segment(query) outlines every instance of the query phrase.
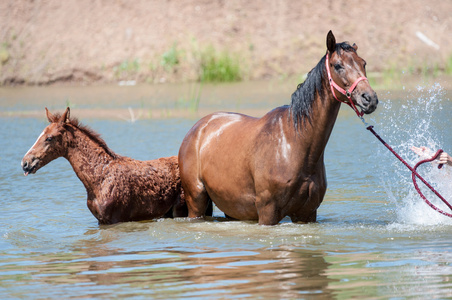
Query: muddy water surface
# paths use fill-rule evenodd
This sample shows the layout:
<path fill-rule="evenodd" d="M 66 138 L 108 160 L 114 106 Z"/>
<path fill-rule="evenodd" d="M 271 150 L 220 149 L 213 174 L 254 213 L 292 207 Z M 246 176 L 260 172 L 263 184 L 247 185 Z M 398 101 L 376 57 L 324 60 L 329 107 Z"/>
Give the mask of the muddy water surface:
<path fill-rule="evenodd" d="M 73 114 L 101 134 L 115 152 L 142 160 L 176 154 L 183 137 L 202 113 L 212 110 L 236 110 L 257 115 L 274 107 L 289 103 L 291 89 L 261 83 L 254 86 L 244 84 L 202 87 L 198 110 L 193 109 L 189 100 L 195 85 L 175 86 L 169 89 L 149 87 L 29 88 L 0 90 L 0 208 L 0 298 L 152 298 L 161 299 L 182 298 L 211 299 L 234 298 L 266 299 L 335 298 L 406 298 L 444 299 L 452 297 L 452 221 L 429 209 L 413 191 L 409 174 L 365 128 L 347 106 L 342 108 L 325 154 L 329 186 L 325 200 L 319 210 L 317 224 L 292 224 L 287 218 L 274 227 L 259 226 L 253 222 L 230 222 L 216 209 L 214 218 L 195 222 L 183 219 L 125 223 L 109 226 L 99 226 L 86 207 L 86 192 L 67 161 L 59 158 L 34 174 L 24 178 L 19 161 L 46 125 L 43 106 L 62 111 L 69 103 Z M 452 135 L 450 131 L 451 93 L 434 86 L 427 88 L 399 93 L 383 91 L 379 93 L 381 105 L 375 114 L 365 119 L 413 164 L 417 158 L 408 150 L 411 144 L 423 144 L 452 152 Z M 450 200 L 452 196 L 450 170 L 446 168 L 440 172 L 427 165 L 423 171 Z"/>

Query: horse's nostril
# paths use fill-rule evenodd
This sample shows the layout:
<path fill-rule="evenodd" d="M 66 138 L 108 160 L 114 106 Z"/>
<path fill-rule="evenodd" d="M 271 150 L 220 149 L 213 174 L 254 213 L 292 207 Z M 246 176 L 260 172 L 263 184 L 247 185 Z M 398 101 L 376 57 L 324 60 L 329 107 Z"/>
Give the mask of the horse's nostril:
<path fill-rule="evenodd" d="M 24 169 L 28 169 L 28 162 L 26 161 L 24 162 L 22 162 L 22 168 Z"/>
<path fill-rule="evenodd" d="M 364 100 L 364 102 L 369 103 L 370 103 L 371 99 L 369 94 L 368 93 L 364 93 L 363 92 L 362 97 Z"/>

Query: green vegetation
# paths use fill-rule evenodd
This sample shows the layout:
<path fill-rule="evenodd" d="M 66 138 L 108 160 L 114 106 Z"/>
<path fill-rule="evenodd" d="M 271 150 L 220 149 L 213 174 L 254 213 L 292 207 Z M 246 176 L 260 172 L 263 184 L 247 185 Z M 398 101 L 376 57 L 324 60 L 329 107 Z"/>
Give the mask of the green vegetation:
<path fill-rule="evenodd" d="M 172 47 L 162 55 L 161 60 L 161 65 L 168 71 L 172 70 L 175 66 L 179 65 L 182 52 L 177 49 L 177 45 L 175 42 Z"/>
<path fill-rule="evenodd" d="M 190 84 L 189 90 L 187 96 L 183 96 L 179 98 L 179 99 L 176 103 L 176 109 L 179 108 L 189 109 L 189 111 L 193 112 L 197 112 L 199 108 L 200 99 L 201 97 L 201 93 L 203 84 L 202 82 L 200 83 L 196 83 Z"/>
<path fill-rule="evenodd" d="M 452 75 L 452 54 L 451 54 L 446 62 L 445 69 L 445 73 L 448 75 Z"/>
<path fill-rule="evenodd" d="M 196 88 L 192 88 L 188 94 L 181 98 L 178 102 L 193 111 L 197 111 L 203 83 L 236 82 L 247 78 L 248 69 L 252 63 L 250 58 L 255 45 L 249 44 L 248 49 L 241 52 L 234 52 L 228 49 L 219 49 L 212 45 L 201 45 L 194 38 L 189 45 L 175 42 L 165 51 L 144 62 L 137 58 L 125 60 L 113 68 L 116 79 L 132 78 L 150 83 L 165 82 L 198 82 Z M 418 77 L 428 81 L 444 75 L 452 76 L 452 54 L 440 64 L 433 59 L 429 60 L 421 60 L 415 57 L 401 58 L 379 66 L 379 70 L 367 73 L 370 83 L 378 89 L 396 89 L 402 87 L 408 77 Z M 284 72 L 284 70 L 278 67 L 278 61 L 270 66 L 272 73 L 282 81 L 290 80 L 298 75 Z M 0 46 L 0 63 L 8 59 L 8 49 L 5 44 Z M 301 82 L 305 79 L 300 75 L 296 82 Z"/>
<path fill-rule="evenodd" d="M 9 60 L 10 56 L 8 49 L 9 48 L 7 43 L 2 43 L 1 47 L 0 48 L 0 65 L 3 65 Z"/>
<path fill-rule="evenodd" d="M 225 50 L 221 51 L 217 51 L 213 46 L 209 46 L 202 50 L 199 55 L 200 63 L 200 82 L 227 82 L 240 81 L 242 78 L 242 73 L 240 65 L 240 60 L 238 55 L 230 53 Z"/>
<path fill-rule="evenodd" d="M 126 77 L 132 76 L 139 72 L 140 68 L 140 64 L 139 59 L 135 59 L 131 61 L 127 60 L 123 61 L 119 66 L 115 66 L 114 69 L 115 75 L 117 78 Z"/>
<path fill-rule="evenodd" d="M 421 62 L 414 60 L 407 62 L 402 66 L 395 62 L 387 64 L 387 66 L 380 72 L 368 72 L 368 78 L 370 83 L 374 88 L 381 89 L 390 89 L 399 88 L 404 85 L 406 78 L 414 77 L 422 77 L 427 82 L 444 75 L 448 76 L 452 75 L 452 53 L 442 65 L 437 62 Z"/>

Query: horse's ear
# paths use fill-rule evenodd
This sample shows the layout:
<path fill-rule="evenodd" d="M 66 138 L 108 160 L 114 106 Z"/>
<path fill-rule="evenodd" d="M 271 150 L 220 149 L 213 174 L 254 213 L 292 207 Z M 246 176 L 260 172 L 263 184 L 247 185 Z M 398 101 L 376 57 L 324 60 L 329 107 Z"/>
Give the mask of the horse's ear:
<path fill-rule="evenodd" d="M 59 120 L 59 123 L 65 123 L 69 120 L 70 116 L 70 109 L 68 106 L 65 112 L 64 112 Z"/>
<path fill-rule="evenodd" d="M 333 53 L 335 51 L 336 47 L 336 40 L 334 36 L 334 35 L 331 30 L 330 30 L 327 35 L 326 44 L 327 44 L 327 48 L 330 53 Z"/>
<path fill-rule="evenodd" d="M 45 107 L 46 114 L 47 120 L 48 118 L 49 123 L 52 123 L 52 121 L 54 118 L 52 114 L 48 111 L 47 107 Z"/>
<path fill-rule="evenodd" d="M 355 49 L 356 52 L 358 50 L 358 46 L 354 43 L 352 47 Z"/>

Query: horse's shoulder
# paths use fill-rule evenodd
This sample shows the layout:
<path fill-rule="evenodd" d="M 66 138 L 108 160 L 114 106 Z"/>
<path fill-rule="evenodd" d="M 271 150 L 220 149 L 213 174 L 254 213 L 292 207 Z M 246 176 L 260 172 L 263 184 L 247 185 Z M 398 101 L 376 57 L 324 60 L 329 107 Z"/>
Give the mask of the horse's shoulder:
<path fill-rule="evenodd" d="M 218 120 L 221 122 L 236 121 L 238 121 L 250 119 L 254 119 L 256 118 L 247 115 L 235 112 L 216 112 L 206 116 L 206 117 L 202 119 L 207 122 Z"/>
<path fill-rule="evenodd" d="M 282 120 L 288 120 L 288 117 L 290 117 L 290 112 L 289 114 L 290 106 L 286 105 L 285 106 L 281 106 L 274 109 L 269 112 L 263 116 L 259 121 L 263 124 L 263 128 L 272 127 L 275 125 L 280 125 Z"/>

